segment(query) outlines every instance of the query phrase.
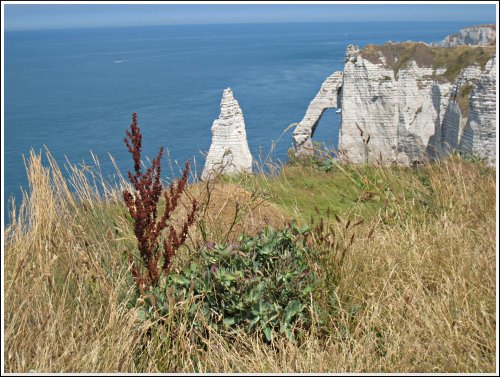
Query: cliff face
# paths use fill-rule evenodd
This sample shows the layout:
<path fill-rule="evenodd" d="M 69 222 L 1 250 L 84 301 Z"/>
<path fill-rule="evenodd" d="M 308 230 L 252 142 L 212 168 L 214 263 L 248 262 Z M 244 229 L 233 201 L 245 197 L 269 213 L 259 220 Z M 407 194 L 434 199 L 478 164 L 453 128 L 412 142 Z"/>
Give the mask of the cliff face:
<path fill-rule="evenodd" d="M 293 141 L 297 155 L 303 154 L 303 145 L 308 145 L 323 111 L 334 104 L 342 109 L 339 136 L 339 149 L 343 157 L 354 163 L 373 162 L 381 159 L 390 163 L 409 164 L 431 158 L 442 157 L 456 150 L 487 159 L 490 164 L 496 163 L 496 52 L 494 46 L 481 47 L 460 46 L 453 48 L 436 47 L 421 43 L 387 43 L 380 46 L 369 45 L 361 50 L 356 46 L 347 46 L 343 72 L 337 72 L 327 79 L 294 132 Z M 321 100 L 324 87 L 331 98 L 330 102 Z M 339 97 L 331 96 L 335 91 Z"/>
<path fill-rule="evenodd" d="M 377 58 L 363 56 L 359 49 L 352 46 L 347 49 L 344 72 L 342 117 L 339 146 L 349 160 L 356 163 L 364 162 L 366 158 L 370 161 L 375 161 L 381 157 L 392 162 L 407 164 L 421 160 L 430 139 L 443 117 L 450 91 L 450 83 L 439 84 L 432 80 L 433 68 L 420 68 L 414 61 L 410 61 L 406 67 L 395 71 L 388 61 L 389 57 L 381 55 Z M 366 145 L 360 135 L 360 130 L 371 137 Z"/>
<path fill-rule="evenodd" d="M 475 81 L 474 87 L 470 96 L 470 106 L 467 119 L 459 145 L 459 150 L 476 155 L 487 157 L 493 165 L 497 161 L 495 160 L 496 152 L 496 103 L 497 99 L 496 90 L 496 57 L 486 64 L 486 70 L 480 74 Z"/>
<path fill-rule="evenodd" d="M 252 156 L 249 149 L 246 135 L 245 124 L 242 111 L 230 88 L 224 90 L 220 106 L 221 108 L 219 117 L 214 121 L 211 129 L 212 133 L 212 142 L 206 160 L 204 169 L 202 175 L 202 180 L 206 180 L 211 178 L 218 174 L 230 174 L 242 172 L 252 172 Z"/>
<path fill-rule="evenodd" d="M 422 161 L 427 157 L 441 157 L 455 150 L 471 153 L 495 163 L 496 113 L 495 109 L 496 91 L 496 61 L 493 50 L 482 50 L 476 47 L 463 47 L 459 49 L 432 48 L 423 44 L 408 43 L 404 44 L 389 44 L 381 47 L 369 46 L 361 51 L 353 45 L 347 48 L 342 89 L 342 118 L 339 143 L 339 147 L 350 161 L 360 163 L 366 160 L 373 162 L 381 157 L 384 161 L 405 164 Z M 360 132 L 371 137 L 368 143 L 364 142 Z"/>
<path fill-rule="evenodd" d="M 487 25 L 480 25 L 466 28 L 462 29 L 457 33 L 449 36 L 444 39 L 440 44 L 440 46 L 445 47 L 452 47 L 460 45 L 478 45 L 482 46 L 489 45 L 494 45 L 496 42 L 496 24 L 489 24 Z"/>

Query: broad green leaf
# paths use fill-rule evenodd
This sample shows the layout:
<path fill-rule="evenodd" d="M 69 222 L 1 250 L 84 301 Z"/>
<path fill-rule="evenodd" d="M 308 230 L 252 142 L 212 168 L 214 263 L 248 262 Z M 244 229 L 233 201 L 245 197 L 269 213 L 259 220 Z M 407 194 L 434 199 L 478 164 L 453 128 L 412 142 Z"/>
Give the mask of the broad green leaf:
<path fill-rule="evenodd" d="M 188 284 L 189 282 L 189 281 L 186 277 L 181 275 L 176 274 L 172 276 L 172 281 L 177 284 Z"/>
<path fill-rule="evenodd" d="M 259 302 L 253 305 L 251 310 L 253 314 L 257 315 L 261 315 L 263 311 L 262 300 L 259 300 Z"/>
<path fill-rule="evenodd" d="M 237 322 L 236 321 L 234 317 L 227 317 L 229 318 L 224 318 L 223 323 L 225 324 L 223 325 L 229 326 L 233 325 Z"/>
<path fill-rule="evenodd" d="M 254 326 L 260 321 L 260 317 L 258 316 L 257 316 L 249 323 L 248 328 L 248 330 L 251 331 Z"/>
<path fill-rule="evenodd" d="M 288 339 L 292 341 L 296 340 L 295 339 L 295 337 L 292 331 L 287 327 L 285 329 L 285 333 Z"/>
<path fill-rule="evenodd" d="M 273 250 L 272 247 L 268 246 L 263 247 L 260 251 L 259 250 L 260 254 L 267 255 L 271 254 Z"/>
<path fill-rule="evenodd" d="M 292 300 L 287 306 L 285 309 L 285 317 L 284 321 L 289 324 L 292 318 L 292 317 L 296 315 L 302 308 L 302 306 L 298 300 Z"/>
<path fill-rule="evenodd" d="M 313 291 L 313 287 L 311 285 L 307 285 L 302 291 L 303 294 L 307 294 L 312 291 Z"/>
<path fill-rule="evenodd" d="M 266 326 L 263 331 L 265 336 L 268 341 L 271 341 L 272 339 L 272 329 L 267 326 Z"/>
<path fill-rule="evenodd" d="M 146 317 L 146 310 L 145 312 L 144 308 L 139 308 L 137 312 L 137 316 L 140 321 L 145 321 Z"/>

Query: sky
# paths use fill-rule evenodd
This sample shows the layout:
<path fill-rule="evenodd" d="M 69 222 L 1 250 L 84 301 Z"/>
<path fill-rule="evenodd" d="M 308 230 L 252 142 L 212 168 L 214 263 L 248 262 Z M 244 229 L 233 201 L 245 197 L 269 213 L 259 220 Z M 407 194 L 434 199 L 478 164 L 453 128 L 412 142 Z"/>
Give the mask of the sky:
<path fill-rule="evenodd" d="M 298 22 L 353 22 L 376 21 L 384 22 L 397 21 L 451 21 L 477 23 L 496 23 L 496 8 L 493 2 L 486 4 L 471 3 L 421 4 L 253 4 L 135 4 L 127 3 L 103 4 L 20 4 L 4 2 L 4 26 L 6 31 L 15 30 L 28 30 L 149 25 L 190 24 L 247 23 Z"/>

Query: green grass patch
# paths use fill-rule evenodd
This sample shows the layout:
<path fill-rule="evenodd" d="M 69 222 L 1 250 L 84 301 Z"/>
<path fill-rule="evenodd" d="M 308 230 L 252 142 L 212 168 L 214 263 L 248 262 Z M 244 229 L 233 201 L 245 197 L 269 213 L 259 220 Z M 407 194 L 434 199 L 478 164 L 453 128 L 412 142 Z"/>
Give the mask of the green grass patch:
<path fill-rule="evenodd" d="M 372 219 L 392 206 L 412 201 L 422 210 L 428 201 L 426 197 L 428 193 L 425 183 L 425 171 L 416 174 L 412 169 L 401 167 L 380 167 L 369 165 L 334 165 L 330 171 L 326 172 L 314 167 L 297 165 L 284 167 L 280 175 L 271 177 L 259 175 L 239 181 L 240 185 L 249 190 L 261 193 L 268 200 L 276 204 L 287 214 L 301 221 L 308 222 L 319 214 L 324 215 L 328 210 L 343 217 L 361 217 L 367 219 Z"/>

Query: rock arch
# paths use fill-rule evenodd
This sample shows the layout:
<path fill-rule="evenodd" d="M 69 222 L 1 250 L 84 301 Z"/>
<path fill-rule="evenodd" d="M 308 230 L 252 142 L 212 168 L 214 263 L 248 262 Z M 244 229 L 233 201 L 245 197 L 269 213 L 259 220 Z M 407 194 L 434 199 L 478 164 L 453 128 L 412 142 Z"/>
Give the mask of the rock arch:
<path fill-rule="evenodd" d="M 309 155 L 313 153 L 312 137 L 319 122 L 325 110 L 331 108 L 341 108 L 341 102 L 343 75 L 343 71 L 337 71 L 328 77 L 323 83 L 319 91 L 315 97 L 311 102 L 301 122 L 296 127 L 293 133 L 293 145 L 296 156 L 302 156 Z"/>

